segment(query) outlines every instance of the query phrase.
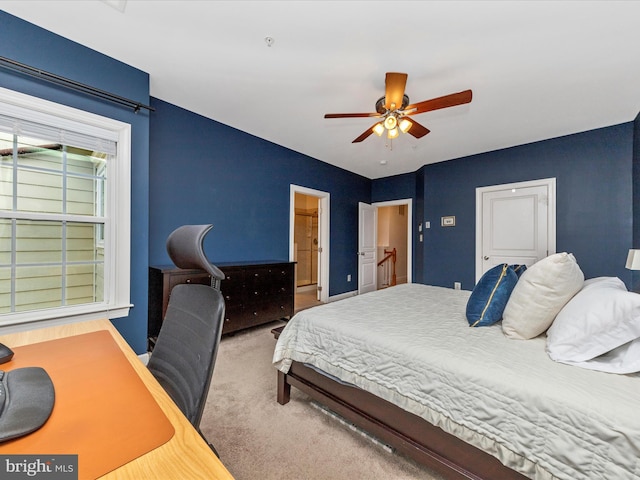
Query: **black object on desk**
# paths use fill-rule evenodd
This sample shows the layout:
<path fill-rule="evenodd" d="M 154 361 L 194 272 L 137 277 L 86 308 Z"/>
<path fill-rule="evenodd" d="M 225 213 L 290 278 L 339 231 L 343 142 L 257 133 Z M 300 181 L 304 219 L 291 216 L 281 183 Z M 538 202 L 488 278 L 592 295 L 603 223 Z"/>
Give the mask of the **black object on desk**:
<path fill-rule="evenodd" d="M 5 363 L 9 361 L 13 358 L 14 352 L 7 346 L 1 343 L 0 344 L 0 364 Z"/>
<path fill-rule="evenodd" d="M 0 370 L 0 442 L 6 441 L 26 435 L 37 430 L 45 424 L 52 412 L 55 400 L 55 391 L 51 379 L 45 370 L 40 367 L 25 367 L 6 372 Z"/>

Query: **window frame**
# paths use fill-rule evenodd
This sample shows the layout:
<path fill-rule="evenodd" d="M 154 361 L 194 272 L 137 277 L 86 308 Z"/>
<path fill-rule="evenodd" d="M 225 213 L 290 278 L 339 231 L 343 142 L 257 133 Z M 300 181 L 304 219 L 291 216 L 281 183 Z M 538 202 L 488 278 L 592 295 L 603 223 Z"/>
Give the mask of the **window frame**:
<path fill-rule="evenodd" d="M 128 316 L 130 307 L 130 245 L 131 217 L 131 124 L 0 87 L 0 113 L 40 123 L 54 124 L 66 129 L 95 135 L 100 131 L 108 131 L 115 135 L 117 147 L 116 160 L 108 166 L 107 201 L 105 208 L 108 220 L 105 225 L 104 238 L 105 259 L 104 268 L 105 297 L 103 302 L 78 305 L 73 305 L 41 310 L 0 314 L 0 331 L 7 333 L 23 329 L 24 325 L 37 322 L 39 327 L 103 318 L 118 318 Z"/>

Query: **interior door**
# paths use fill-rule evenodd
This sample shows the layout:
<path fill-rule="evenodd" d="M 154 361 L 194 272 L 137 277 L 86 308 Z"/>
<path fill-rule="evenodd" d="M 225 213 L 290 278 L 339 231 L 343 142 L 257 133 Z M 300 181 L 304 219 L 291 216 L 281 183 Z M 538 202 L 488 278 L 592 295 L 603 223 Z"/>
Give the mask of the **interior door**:
<path fill-rule="evenodd" d="M 360 202 L 359 205 L 359 237 L 358 260 L 358 293 L 360 294 L 376 290 L 377 286 L 376 244 L 376 238 L 377 220 L 376 207 Z"/>
<path fill-rule="evenodd" d="M 537 261 L 555 252 L 555 219 L 554 182 L 542 181 L 541 183 L 529 182 L 491 187 L 483 190 L 479 199 L 481 206 L 477 209 L 481 217 L 478 221 L 481 226 L 479 257 L 476 274 L 476 281 L 490 268 L 501 263 L 531 265 Z"/>

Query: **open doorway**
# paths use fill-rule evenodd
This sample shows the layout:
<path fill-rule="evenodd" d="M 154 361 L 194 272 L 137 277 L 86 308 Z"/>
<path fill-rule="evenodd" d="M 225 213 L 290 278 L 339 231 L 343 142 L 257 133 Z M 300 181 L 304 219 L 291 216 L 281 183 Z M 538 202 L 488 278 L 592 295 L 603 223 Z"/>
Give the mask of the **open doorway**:
<path fill-rule="evenodd" d="M 377 212 L 377 290 L 408 282 L 408 264 L 407 260 L 408 244 L 408 227 L 409 223 L 406 204 L 387 206 L 378 206 Z"/>
<path fill-rule="evenodd" d="M 328 297 L 329 241 L 329 194 L 304 187 L 291 185 L 290 228 L 290 260 L 296 262 L 295 271 L 295 290 L 294 311 L 298 311 L 327 301 Z"/>
<path fill-rule="evenodd" d="M 299 310 L 319 303 L 318 280 L 318 264 L 319 256 L 318 252 L 319 242 L 318 218 L 319 202 L 318 197 L 303 194 L 296 191 L 295 200 L 294 244 L 296 268 L 295 266 L 296 306 Z"/>
<path fill-rule="evenodd" d="M 375 267 L 373 282 L 375 289 L 380 289 L 403 283 L 412 283 L 412 277 L 412 199 L 400 199 L 391 201 L 373 203 L 371 206 L 375 208 L 375 227 L 371 233 L 375 238 Z M 368 236 L 362 231 L 365 226 L 360 218 L 360 236 Z M 359 278 L 359 292 L 361 280 Z"/>

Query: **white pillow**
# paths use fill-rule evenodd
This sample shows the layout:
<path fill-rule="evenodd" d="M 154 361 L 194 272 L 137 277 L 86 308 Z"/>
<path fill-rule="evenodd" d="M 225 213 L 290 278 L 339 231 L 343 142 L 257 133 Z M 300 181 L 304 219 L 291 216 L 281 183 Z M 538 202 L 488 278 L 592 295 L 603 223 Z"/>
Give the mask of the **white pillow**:
<path fill-rule="evenodd" d="M 560 362 L 588 369 L 610 373 L 625 374 L 640 372 L 640 338 L 639 338 L 610 351 L 605 354 L 583 362 L 562 361 Z"/>
<path fill-rule="evenodd" d="M 618 277 L 601 277 L 587 281 L 581 290 L 562 310 L 547 333 L 547 351 L 551 359 L 562 362 L 584 362 L 609 352 L 640 338 L 640 295 L 627 291 L 625 284 Z M 637 351 L 636 347 L 629 346 L 630 352 Z M 617 358 L 620 359 L 623 352 L 617 352 Z M 630 363 L 628 357 L 624 363 Z"/>
<path fill-rule="evenodd" d="M 520 339 L 528 339 L 536 337 L 549 328 L 557 314 L 564 306 L 581 288 L 584 282 L 584 276 L 573 255 L 569 253 L 564 252 L 550 255 L 527 268 L 524 272 L 515 286 L 504 310 L 502 326 L 504 334 L 509 338 Z"/>

